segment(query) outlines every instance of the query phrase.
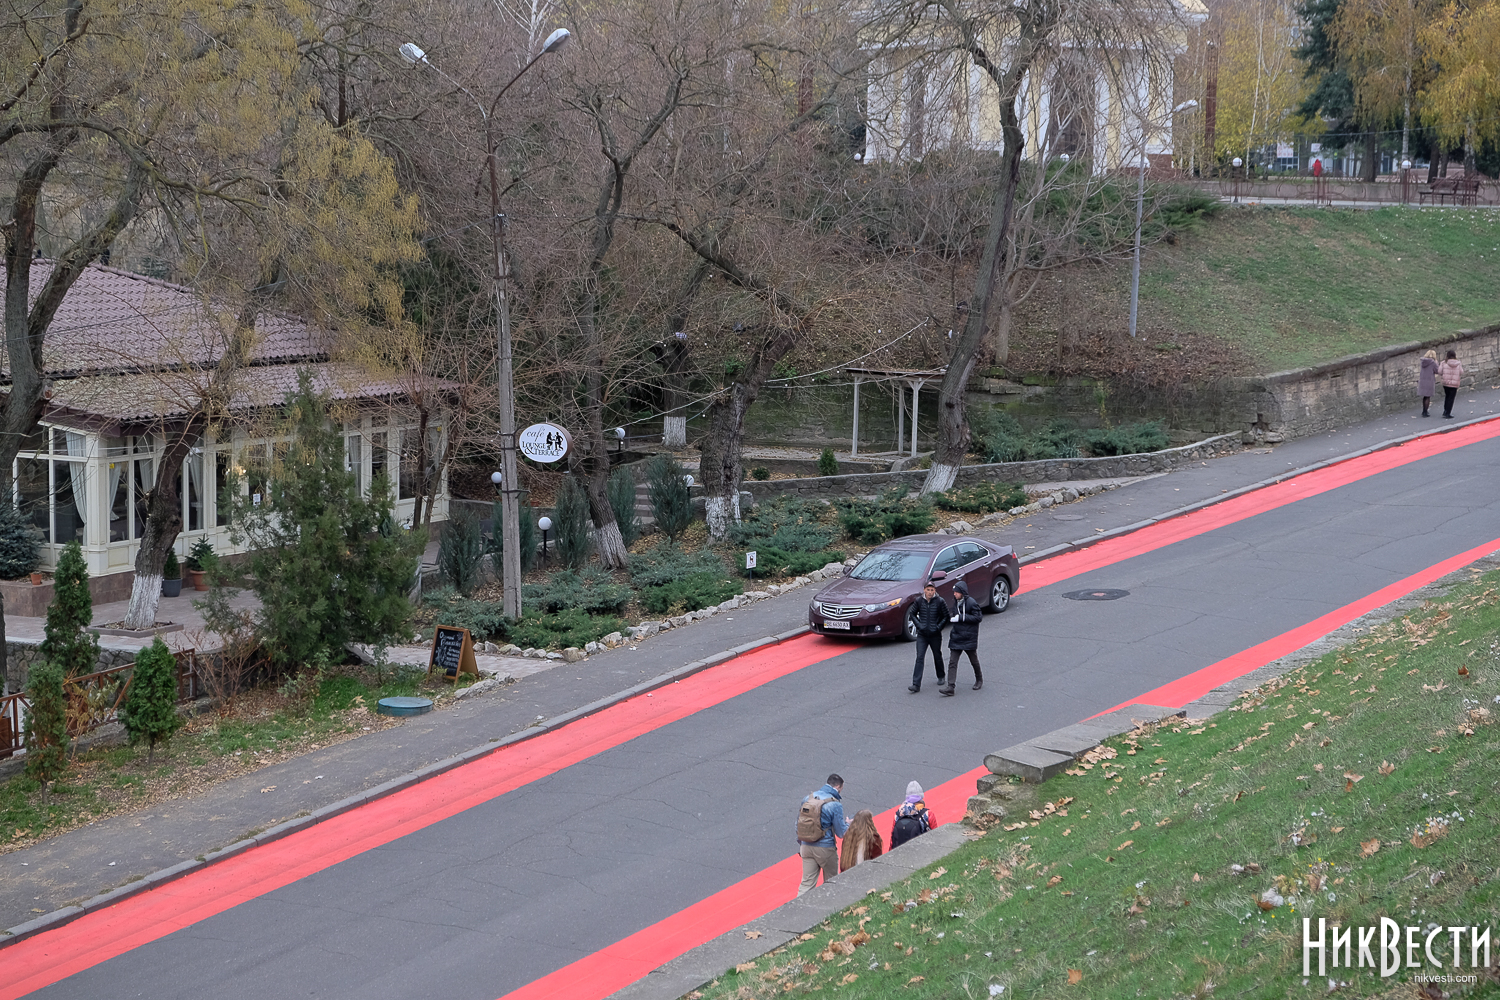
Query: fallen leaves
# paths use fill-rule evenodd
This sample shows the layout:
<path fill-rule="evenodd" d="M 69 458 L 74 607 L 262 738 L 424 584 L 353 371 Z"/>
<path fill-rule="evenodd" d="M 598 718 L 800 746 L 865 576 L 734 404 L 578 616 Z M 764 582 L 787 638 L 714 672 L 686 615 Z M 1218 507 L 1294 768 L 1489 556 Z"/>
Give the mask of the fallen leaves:
<path fill-rule="evenodd" d="M 1068 969 L 1068 985 L 1076 985 L 1082 982 L 1082 974 L 1081 970 L 1075 969 Z"/>
<path fill-rule="evenodd" d="M 735 966 L 736 973 L 743 974 L 753 970 L 756 966 L 756 962 L 752 961 L 749 962 L 741 963 Z"/>
<path fill-rule="evenodd" d="M 746 939 L 757 939 L 763 936 L 762 932 L 751 930 L 743 932 Z"/>
<path fill-rule="evenodd" d="M 1117 849 L 1118 851 L 1122 851 L 1126 848 L 1132 845 L 1135 842 L 1132 840 L 1125 840 Z"/>
<path fill-rule="evenodd" d="M 855 973 L 847 973 L 840 981 L 841 985 L 850 985 L 858 979 L 858 975 Z"/>
<path fill-rule="evenodd" d="M 1054 875 L 1048 880 L 1047 885 L 1049 888 L 1057 885 L 1063 881 L 1063 877 L 1059 875 Z"/>
<path fill-rule="evenodd" d="M 1342 826 L 1336 826 L 1331 828 L 1331 832 L 1336 834 L 1341 832 L 1346 828 Z"/>
<path fill-rule="evenodd" d="M 1378 852 L 1380 848 L 1380 842 L 1378 838 L 1361 842 L 1361 856 L 1367 858 L 1372 856 Z"/>
<path fill-rule="evenodd" d="M 940 867 L 928 875 L 928 879 L 936 879 L 944 875 L 949 871 L 944 867 Z"/>
<path fill-rule="evenodd" d="M 1343 775 L 1346 779 L 1345 793 L 1351 791 L 1356 783 L 1363 780 L 1363 776 L 1347 771 Z"/>
<path fill-rule="evenodd" d="M 1383 760 L 1377 770 L 1382 776 L 1392 774 L 1396 767 L 1387 761 Z"/>

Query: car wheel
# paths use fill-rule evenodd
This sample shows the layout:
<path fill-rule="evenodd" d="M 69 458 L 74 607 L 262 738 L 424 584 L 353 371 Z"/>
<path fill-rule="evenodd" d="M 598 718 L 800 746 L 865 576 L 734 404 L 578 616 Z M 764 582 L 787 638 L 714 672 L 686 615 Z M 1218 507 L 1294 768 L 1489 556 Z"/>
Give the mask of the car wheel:
<path fill-rule="evenodd" d="M 916 641 L 918 637 L 915 616 L 916 609 L 913 605 L 907 612 L 904 617 L 904 621 L 903 636 L 906 641 Z"/>
<path fill-rule="evenodd" d="M 999 574 L 995 578 L 990 591 L 989 609 L 997 614 L 1003 612 L 1008 608 L 1011 598 L 1011 586 L 1008 578 L 1004 574 Z"/>

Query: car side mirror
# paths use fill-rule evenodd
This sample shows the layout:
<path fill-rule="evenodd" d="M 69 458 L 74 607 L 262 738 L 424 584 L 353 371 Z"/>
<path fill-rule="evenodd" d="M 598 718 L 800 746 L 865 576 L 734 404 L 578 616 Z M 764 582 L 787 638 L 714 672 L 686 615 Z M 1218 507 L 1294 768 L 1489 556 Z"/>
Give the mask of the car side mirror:
<path fill-rule="evenodd" d="M 939 582 L 944 581 L 947 577 L 947 571 L 937 571 L 931 574 L 930 579 L 934 582 Z"/>
<path fill-rule="evenodd" d="M 842 575 L 846 577 L 850 575 L 854 567 L 848 565 L 844 565 L 842 569 Z"/>

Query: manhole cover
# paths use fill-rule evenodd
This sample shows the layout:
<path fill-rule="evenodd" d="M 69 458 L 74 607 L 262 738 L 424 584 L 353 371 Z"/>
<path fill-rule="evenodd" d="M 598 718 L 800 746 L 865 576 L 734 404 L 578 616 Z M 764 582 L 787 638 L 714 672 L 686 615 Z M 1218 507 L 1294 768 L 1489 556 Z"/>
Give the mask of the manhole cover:
<path fill-rule="evenodd" d="M 1084 520 L 1084 516 L 1072 514 L 1061 514 L 1057 515 L 1054 515 L 1054 519 L 1060 521 L 1075 521 Z"/>
<path fill-rule="evenodd" d="M 400 696 L 395 696 L 380 699 L 377 706 L 377 711 L 381 714 L 392 716 L 411 716 L 423 714 L 431 710 L 434 705 L 430 699 L 420 697 Z"/>
<path fill-rule="evenodd" d="M 1062 595 L 1068 599 L 1078 601 L 1107 601 L 1114 600 L 1128 596 L 1129 591 L 1121 589 L 1094 589 L 1069 592 Z"/>

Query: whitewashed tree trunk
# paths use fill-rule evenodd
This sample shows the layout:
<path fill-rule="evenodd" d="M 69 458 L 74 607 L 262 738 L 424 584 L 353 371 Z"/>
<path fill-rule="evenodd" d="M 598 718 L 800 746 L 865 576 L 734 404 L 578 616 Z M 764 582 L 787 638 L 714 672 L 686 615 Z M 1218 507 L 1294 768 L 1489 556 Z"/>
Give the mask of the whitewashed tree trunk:
<path fill-rule="evenodd" d="M 130 601 L 123 627 L 130 629 L 146 630 L 154 627 L 162 591 L 163 574 L 159 572 L 152 574 L 143 574 L 138 571 L 133 583 Z"/>
<path fill-rule="evenodd" d="M 718 539 L 727 537 L 730 525 L 740 522 L 741 515 L 737 488 L 730 496 L 711 496 L 706 498 L 706 521 L 711 537 Z"/>
<path fill-rule="evenodd" d="M 921 492 L 925 494 L 930 493 L 943 492 L 952 488 L 956 480 L 958 466 L 934 461 L 923 484 Z"/>
<path fill-rule="evenodd" d="M 628 564 L 628 554 L 618 523 L 611 521 L 595 531 L 593 539 L 596 554 L 602 565 L 607 567 L 622 568 Z"/>
<path fill-rule="evenodd" d="M 663 427 L 663 445 L 669 448 L 681 448 L 686 447 L 687 441 L 686 431 L 687 427 L 687 418 L 683 416 L 665 416 Z"/>

